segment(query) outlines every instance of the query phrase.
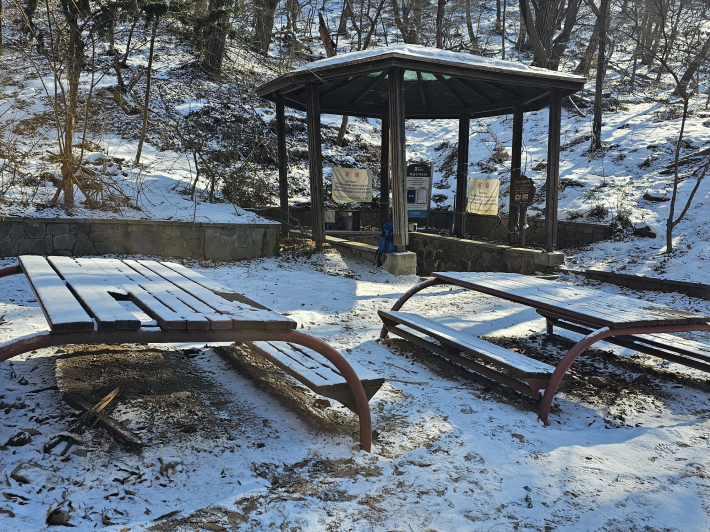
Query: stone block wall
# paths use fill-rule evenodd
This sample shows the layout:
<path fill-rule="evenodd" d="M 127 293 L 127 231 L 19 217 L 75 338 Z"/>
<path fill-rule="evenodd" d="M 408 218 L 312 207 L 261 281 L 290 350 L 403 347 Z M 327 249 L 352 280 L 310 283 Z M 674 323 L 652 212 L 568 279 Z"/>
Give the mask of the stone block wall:
<path fill-rule="evenodd" d="M 538 250 L 511 247 L 507 245 L 420 233 L 411 233 L 408 249 L 417 254 L 417 274 L 426 276 L 435 271 L 472 271 L 511 272 L 527 274 L 538 272 L 549 273 L 564 262 L 564 255 L 560 253 L 549 254 Z"/>
<path fill-rule="evenodd" d="M 557 249 L 568 249 L 609 239 L 613 235 L 609 225 L 561 221 L 558 224 L 558 242 Z M 508 216 L 486 216 L 467 213 L 466 218 L 465 232 L 477 238 L 507 242 L 508 238 Z M 528 218 L 529 227 L 526 233 L 526 244 L 546 245 L 546 224 L 544 219 Z M 430 226 L 441 229 L 453 229 L 453 212 L 433 211 L 430 214 Z M 360 227 L 370 226 L 379 227 L 379 211 L 373 210 L 362 210 L 360 214 Z M 311 226 L 311 216 L 310 209 L 298 209 L 292 208 L 289 213 L 304 226 Z M 273 215 L 274 219 L 281 219 L 280 214 L 274 210 Z M 425 219 L 416 222 L 424 226 Z"/>
<path fill-rule="evenodd" d="M 3 258 L 26 254 L 86 256 L 91 255 L 122 254 L 134 254 L 200 260 L 230 261 L 274 256 L 278 254 L 280 241 L 280 225 L 272 223 L 255 224 L 199 223 L 162 221 L 129 220 L 53 219 L 8 217 L 0 220 L 0 254 Z"/>

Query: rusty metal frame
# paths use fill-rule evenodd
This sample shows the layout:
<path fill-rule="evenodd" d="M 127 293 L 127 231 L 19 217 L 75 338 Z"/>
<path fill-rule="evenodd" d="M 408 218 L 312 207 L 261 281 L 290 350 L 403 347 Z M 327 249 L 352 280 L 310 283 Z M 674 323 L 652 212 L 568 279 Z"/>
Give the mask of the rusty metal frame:
<path fill-rule="evenodd" d="M 416 285 L 401 296 L 391 309 L 391 311 L 398 311 L 404 304 L 408 300 L 414 295 L 422 290 L 431 286 L 442 284 L 454 284 L 437 278 L 432 278 Z M 383 325 L 380 335 L 380 339 L 385 339 L 388 333 L 387 328 Z"/>
<path fill-rule="evenodd" d="M 533 391 L 536 385 L 545 385 L 540 401 L 538 412 L 538 417 L 547 427 L 550 408 L 554 397 L 566 373 L 582 352 L 597 342 L 613 337 L 624 337 L 643 334 L 710 331 L 710 323 L 696 323 L 692 324 L 680 324 L 645 326 L 636 326 L 615 328 L 603 327 L 588 334 L 572 347 L 568 351 L 558 364 L 547 382 L 543 380 L 528 382 Z M 425 288 L 440 284 L 449 284 L 462 287 L 474 291 L 480 291 L 469 287 L 436 277 L 416 285 L 400 297 L 391 310 L 398 311 L 408 299 Z M 383 325 L 380 338 L 386 338 L 388 332 L 387 325 Z M 548 317 L 547 324 L 547 331 L 551 334 L 553 325 Z M 530 306 L 513 298 L 508 298 L 507 300 Z M 511 385 L 507 382 L 496 377 L 491 377 L 509 386 Z M 517 386 L 510 386 L 519 391 L 531 395 Z M 418 337 L 409 334 L 411 341 Z M 499 298 L 499 294 L 490 294 Z M 405 336 L 397 332 L 398 335 Z"/>
<path fill-rule="evenodd" d="M 154 328 L 150 330 L 129 330 L 53 333 L 49 331 L 34 333 L 0 344 L 0 362 L 7 360 L 26 352 L 38 349 L 72 344 L 81 345 L 140 343 L 188 343 L 233 342 L 237 343 L 263 341 L 280 341 L 294 343 L 313 350 L 328 360 L 341 374 L 352 391 L 359 417 L 360 437 L 360 445 L 363 450 L 371 453 L 372 441 L 372 425 L 370 408 L 363 385 L 353 368 L 339 352 L 321 340 L 293 330 L 264 329 L 194 330 L 163 330 Z M 0 269 L 0 278 L 12 275 L 23 273 L 22 268 L 18 265 Z"/>

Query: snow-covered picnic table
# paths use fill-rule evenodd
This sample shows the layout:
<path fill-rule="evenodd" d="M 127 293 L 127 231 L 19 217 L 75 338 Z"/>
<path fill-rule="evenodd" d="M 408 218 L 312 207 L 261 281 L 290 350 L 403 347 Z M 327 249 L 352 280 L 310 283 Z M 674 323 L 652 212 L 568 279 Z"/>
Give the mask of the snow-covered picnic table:
<path fill-rule="evenodd" d="M 416 342 L 422 343 L 421 333 L 437 340 L 440 353 L 487 376 L 494 378 L 529 395 L 540 397 L 539 418 L 546 424 L 553 398 L 568 369 L 582 352 L 595 343 L 603 340 L 710 372 L 710 346 L 670 334 L 682 332 L 710 331 L 710 316 L 675 309 L 626 296 L 608 293 L 593 288 L 576 286 L 540 278 L 510 273 L 460 272 L 437 272 L 432 274 L 433 278 L 418 284 L 402 296 L 390 311 L 379 311 L 384 324 L 381 336 L 385 337 L 388 331 Z M 531 307 L 548 320 L 548 334 L 552 334 L 554 325 L 584 334 L 555 367 L 542 363 L 427 319 L 400 311 L 405 302 L 420 290 L 439 284 L 451 284 Z M 460 351 L 511 372 L 528 383 L 531 391 L 521 387 L 519 382 L 486 366 L 460 356 Z"/>
<path fill-rule="evenodd" d="M 346 383 L 360 421 L 360 444 L 365 451 L 371 451 L 372 428 L 368 398 L 360 378 L 349 362 L 337 351 L 321 340 L 296 331 L 297 324 L 294 320 L 270 310 L 180 264 L 147 260 L 123 260 L 108 258 L 74 258 L 59 256 L 46 257 L 25 255 L 19 257 L 19 264 L 0 270 L 0 277 L 24 273 L 49 324 L 49 330 L 35 333 L 0 344 L 0 361 L 40 348 L 71 344 L 100 344 L 210 342 L 286 342 L 304 347 L 321 355 L 331 364 Z"/>

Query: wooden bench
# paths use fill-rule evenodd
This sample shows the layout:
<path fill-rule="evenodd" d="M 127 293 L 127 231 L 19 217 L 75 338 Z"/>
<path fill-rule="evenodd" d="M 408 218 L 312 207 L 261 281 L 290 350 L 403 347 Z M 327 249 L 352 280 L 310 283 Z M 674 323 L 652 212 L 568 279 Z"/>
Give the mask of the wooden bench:
<path fill-rule="evenodd" d="M 346 359 L 325 342 L 298 331 L 296 322 L 251 301 L 230 289 L 180 265 L 148 260 L 123 260 L 108 258 L 73 258 L 61 256 L 20 256 L 18 265 L 0 269 L 0 278 L 24 273 L 49 324 L 49 330 L 33 332 L 0 345 L 0 362 L 32 350 L 70 344 L 177 343 L 232 342 L 236 343 L 259 342 L 282 342 L 290 346 L 300 345 L 306 353 L 318 354 L 340 375 L 324 391 L 336 393 L 359 416 L 361 448 L 370 452 L 372 436 L 371 416 L 368 400 L 376 392 L 377 378 L 368 378 L 369 396 L 365 391 L 363 382 Z M 317 387 L 324 383 L 313 382 L 311 373 L 301 377 Z M 292 366 L 289 373 L 298 373 Z M 350 392 L 341 390 L 344 385 Z"/>
<path fill-rule="evenodd" d="M 333 366 L 329 364 L 318 354 L 312 350 L 301 347 L 291 343 L 257 342 L 247 342 L 246 344 L 250 351 L 280 368 L 286 373 L 306 386 L 317 394 L 333 399 L 341 403 L 352 411 L 357 413 L 357 407 L 351 389 L 339 371 Z M 349 360 L 350 365 L 358 376 L 363 386 L 368 400 L 381 388 L 385 379 L 368 369 Z"/>
<path fill-rule="evenodd" d="M 705 371 L 710 372 L 710 345 L 705 344 L 670 334 L 662 333 L 654 333 L 652 334 L 626 335 L 608 337 L 604 341 L 650 355 Z M 593 325 L 581 320 L 572 321 L 568 318 L 552 312 L 539 309 L 536 311 L 547 320 L 547 334 L 552 334 L 555 326 L 586 335 L 590 334 L 594 329 Z"/>
<path fill-rule="evenodd" d="M 379 310 L 379 314 L 387 331 L 397 335 L 485 376 L 491 378 L 535 399 L 540 399 L 540 390 L 544 390 L 555 368 L 543 362 L 538 361 L 496 345 L 469 334 L 411 313 Z M 518 380 L 462 355 L 468 355 L 507 371 L 516 376 Z M 439 343 L 431 342 L 412 331 L 424 334 Z"/>

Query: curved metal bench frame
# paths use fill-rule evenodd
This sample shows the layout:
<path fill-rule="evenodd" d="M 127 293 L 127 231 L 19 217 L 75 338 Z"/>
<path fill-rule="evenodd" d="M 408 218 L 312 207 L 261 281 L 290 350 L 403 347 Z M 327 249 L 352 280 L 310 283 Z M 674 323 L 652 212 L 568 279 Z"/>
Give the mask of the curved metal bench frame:
<path fill-rule="evenodd" d="M 553 399 L 564 376 L 578 357 L 588 348 L 597 342 L 613 336 L 623 336 L 654 333 L 666 333 L 710 331 L 710 324 L 663 325 L 639 327 L 630 327 L 613 329 L 606 327 L 596 330 L 585 336 L 572 347 L 568 351 L 557 365 L 548 382 L 540 402 L 538 413 L 538 418 L 548 425 L 548 418 Z M 429 287 L 444 284 L 456 286 L 462 286 L 436 277 L 417 284 L 400 297 L 391 310 L 398 311 L 412 296 Z M 381 339 L 387 338 L 388 330 L 383 326 L 380 335 Z"/>
<path fill-rule="evenodd" d="M 297 344 L 317 352 L 330 362 L 343 376 L 351 390 L 356 404 L 360 430 L 360 445 L 363 450 L 371 453 L 372 441 L 372 427 L 370 407 L 361 381 L 346 359 L 336 350 L 321 340 L 293 330 L 264 329 L 192 330 L 128 330 L 55 333 L 48 331 L 31 334 L 0 344 L 0 362 L 7 360 L 24 353 L 38 349 L 72 344 L 81 345 L 140 343 L 150 343 L 229 342 L 281 341 Z M 0 278 L 24 273 L 20 265 L 0 269 Z"/>

